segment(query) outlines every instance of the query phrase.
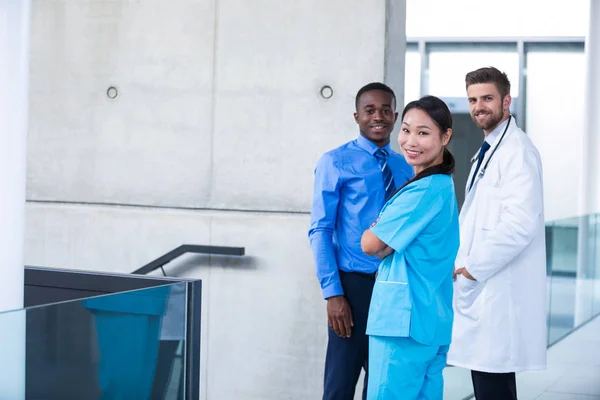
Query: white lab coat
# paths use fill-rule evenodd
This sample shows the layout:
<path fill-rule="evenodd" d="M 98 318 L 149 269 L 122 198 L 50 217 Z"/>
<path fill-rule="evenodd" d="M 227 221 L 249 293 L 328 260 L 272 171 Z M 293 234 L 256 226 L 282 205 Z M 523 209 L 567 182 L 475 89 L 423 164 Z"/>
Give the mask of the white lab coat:
<path fill-rule="evenodd" d="M 453 304 L 455 313 L 452 342 L 448 356 L 448 364 L 478 371 L 497 373 L 544 369 L 546 365 L 546 261 L 541 158 L 529 137 L 517 126 L 513 117 L 503 140 L 499 145 L 500 134 L 486 154 L 481 169 L 498 146 L 482 178 L 479 172 L 472 188 L 467 194 L 459 217 L 461 241 L 455 268 L 465 266 L 476 282 L 459 275 L 455 283 Z M 474 161 L 470 176 L 477 165 Z"/>

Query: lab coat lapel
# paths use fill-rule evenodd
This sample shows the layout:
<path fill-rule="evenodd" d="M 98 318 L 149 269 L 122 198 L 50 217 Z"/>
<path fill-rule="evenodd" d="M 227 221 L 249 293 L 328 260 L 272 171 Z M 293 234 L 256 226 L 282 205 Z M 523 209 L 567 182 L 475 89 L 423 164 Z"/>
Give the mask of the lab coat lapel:
<path fill-rule="evenodd" d="M 471 181 L 473 178 L 473 174 L 475 170 L 478 155 L 478 151 L 471 159 L 471 167 L 470 171 L 465 188 L 465 204 L 473 191 L 475 190 L 469 190 L 469 186 Z M 475 185 L 473 185 L 472 189 L 475 189 Z"/>
<path fill-rule="evenodd" d="M 477 165 L 478 153 L 474 155 L 471 160 L 472 164 L 471 172 L 469 176 L 467 183 L 465 199 L 470 195 L 473 196 L 477 188 L 477 183 L 482 177 L 481 171 L 483 170 L 486 164 L 498 146 L 501 146 L 504 141 L 499 140 L 503 137 L 504 130 L 502 131 L 488 150 L 485 155 L 473 183 L 471 190 L 469 192 L 468 186 L 472 178 L 473 173 L 476 166 Z M 511 117 L 508 124 L 506 128 L 506 133 L 504 134 L 504 138 L 510 134 L 513 129 L 518 129 L 513 117 Z"/>

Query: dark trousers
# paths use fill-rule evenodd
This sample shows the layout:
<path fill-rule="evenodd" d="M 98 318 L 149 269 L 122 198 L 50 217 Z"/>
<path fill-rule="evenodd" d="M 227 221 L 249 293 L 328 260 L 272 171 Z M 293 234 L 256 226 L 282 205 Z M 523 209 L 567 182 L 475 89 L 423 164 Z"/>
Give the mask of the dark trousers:
<path fill-rule="evenodd" d="M 471 374 L 474 388 L 474 392 L 476 400 L 517 400 L 516 387 L 516 382 L 515 373 L 491 373 L 475 371 L 471 371 Z"/>
<path fill-rule="evenodd" d="M 345 296 L 352 312 L 353 326 L 350 338 L 341 338 L 329 327 L 328 332 L 328 343 L 326 356 L 324 382 L 324 391 L 323 400 L 350 400 L 354 398 L 355 389 L 362 369 L 365 368 L 365 380 L 362 398 L 366 400 L 368 371 L 368 337 L 365 333 L 370 302 L 375 280 L 375 276 L 357 273 L 349 273 L 340 271 L 340 277 Z"/>

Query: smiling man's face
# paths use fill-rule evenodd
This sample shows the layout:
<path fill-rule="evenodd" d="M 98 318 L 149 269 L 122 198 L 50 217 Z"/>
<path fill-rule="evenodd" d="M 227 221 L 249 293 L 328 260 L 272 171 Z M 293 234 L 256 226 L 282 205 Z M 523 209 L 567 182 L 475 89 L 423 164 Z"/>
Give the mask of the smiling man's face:
<path fill-rule="evenodd" d="M 380 147 L 386 146 L 390 140 L 390 136 L 396 122 L 398 115 L 395 111 L 395 106 L 392 94 L 381 90 L 372 90 L 362 94 L 358 103 L 357 112 L 354 114 L 355 120 L 359 126 L 361 135 Z"/>
<path fill-rule="evenodd" d="M 492 132 L 502 121 L 508 117 L 508 110 L 511 100 L 510 95 L 506 95 L 503 99 L 495 84 L 491 83 L 471 84 L 467 89 L 467 93 L 470 108 L 470 112 L 473 122 L 481 129 L 483 129 L 486 135 Z"/>

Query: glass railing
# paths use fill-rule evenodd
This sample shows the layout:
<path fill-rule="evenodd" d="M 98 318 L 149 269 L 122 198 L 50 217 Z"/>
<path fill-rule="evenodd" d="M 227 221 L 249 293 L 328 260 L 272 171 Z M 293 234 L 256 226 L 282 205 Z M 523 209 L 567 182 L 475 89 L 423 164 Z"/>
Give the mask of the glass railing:
<path fill-rule="evenodd" d="M 548 289 L 548 345 L 550 346 L 599 314 L 600 310 L 600 219 L 597 214 L 548 222 L 546 226 Z"/>
<path fill-rule="evenodd" d="M 448 367 L 443 370 L 444 382 L 444 391 L 443 400 L 460 400 L 472 398 L 473 393 L 471 375 L 470 371 L 462 368 Z"/>
<path fill-rule="evenodd" d="M 11 378 L 4 379 L 2 392 L 18 398 L 37 399 L 165 399 L 174 400 L 190 398 L 191 391 L 185 386 L 190 384 L 189 374 L 199 374 L 198 367 L 190 368 L 192 364 L 199 364 L 199 348 L 195 349 L 188 340 L 199 341 L 199 336 L 190 339 L 190 334 L 199 327 L 199 309 L 197 317 L 190 315 L 192 304 L 190 293 L 191 282 L 181 282 L 137 290 L 27 308 L 20 310 L 0 313 L 0 325 L 3 331 L 0 355 L 0 374 Z"/>

